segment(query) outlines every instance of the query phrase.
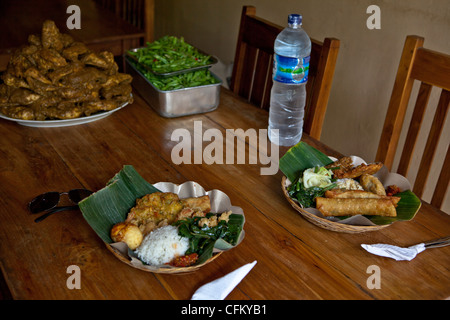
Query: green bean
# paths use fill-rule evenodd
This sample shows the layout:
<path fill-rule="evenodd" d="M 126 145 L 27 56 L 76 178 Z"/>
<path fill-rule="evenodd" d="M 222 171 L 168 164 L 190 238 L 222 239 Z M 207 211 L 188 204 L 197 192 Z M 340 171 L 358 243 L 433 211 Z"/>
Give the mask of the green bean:
<path fill-rule="evenodd" d="M 135 56 L 139 62 L 144 64 L 159 73 L 168 73 L 194 67 L 206 65 L 210 63 L 210 56 L 202 54 L 193 46 L 185 42 L 183 37 L 179 38 L 172 36 L 165 36 L 152 43 L 147 43 L 147 46 L 136 51 L 129 51 L 129 53 Z"/>
<path fill-rule="evenodd" d="M 219 83 L 220 81 L 215 78 L 207 68 L 202 69 L 195 71 L 179 74 L 174 76 L 166 77 L 160 76 L 153 73 L 149 71 L 135 62 L 129 61 L 129 63 L 133 64 L 154 86 L 158 89 L 162 91 L 168 91 L 180 89 L 206 85 Z"/>

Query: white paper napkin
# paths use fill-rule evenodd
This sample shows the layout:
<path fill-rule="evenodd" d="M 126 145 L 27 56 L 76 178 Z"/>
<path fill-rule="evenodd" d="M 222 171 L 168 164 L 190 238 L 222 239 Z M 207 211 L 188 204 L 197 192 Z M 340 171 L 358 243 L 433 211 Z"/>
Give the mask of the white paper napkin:
<path fill-rule="evenodd" d="M 406 248 L 385 244 L 372 244 L 374 245 L 361 244 L 362 247 L 369 252 L 376 255 L 392 258 L 398 261 L 403 261 L 405 260 L 410 261 L 415 258 L 417 254 L 425 250 L 426 248 L 424 242 L 416 245 Z"/>
<path fill-rule="evenodd" d="M 241 281 L 249 272 L 253 268 L 257 261 L 253 262 L 245 265 L 224 276 L 202 286 L 195 292 L 191 299 L 194 300 L 223 300 Z"/>

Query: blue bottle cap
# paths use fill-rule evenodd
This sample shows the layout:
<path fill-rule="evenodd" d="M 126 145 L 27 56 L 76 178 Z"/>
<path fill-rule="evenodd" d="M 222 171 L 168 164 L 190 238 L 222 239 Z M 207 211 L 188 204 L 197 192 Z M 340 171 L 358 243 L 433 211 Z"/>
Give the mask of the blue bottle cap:
<path fill-rule="evenodd" d="M 288 24 L 298 25 L 302 25 L 302 15 L 296 14 L 290 14 L 288 17 Z"/>

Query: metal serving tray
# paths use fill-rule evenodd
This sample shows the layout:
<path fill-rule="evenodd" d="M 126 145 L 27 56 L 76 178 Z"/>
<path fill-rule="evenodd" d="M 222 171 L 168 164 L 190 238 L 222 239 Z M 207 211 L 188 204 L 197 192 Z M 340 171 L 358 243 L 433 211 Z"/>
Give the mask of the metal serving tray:
<path fill-rule="evenodd" d="M 219 82 L 215 84 L 167 91 L 162 91 L 158 89 L 131 63 L 127 56 L 125 56 L 125 71 L 133 77 L 132 86 L 157 113 L 164 117 L 170 118 L 208 112 L 215 110 L 219 104 L 221 80 L 215 74 L 211 73 Z"/>
<path fill-rule="evenodd" d="M 217 63 L 218 61 L 216 58 L 208 54 L 197 48 L 196 48 L 200 53 L 206 55 L 204 56 L 209 56 L 210 63 L 205 65 L 193 67 L 191 68 L 178 70 L 176 71 L 164 73 L 160 73 L 153 71 L 153 69 L 146 65 L 139 63 L 139 62 L 137 58 L 133 55 L 128 52 L 132 51 L 130 52 L 136 52 L 141 49 L 145 49 L 145 47 L 140 47 L 142 48 L 134 48 L 129 50 L 124 54 L 128 57 L 138 63 L 144 68 L 149 71 L 156 75 L 166 77 L 172 76 L 184 73 L 190 72 L 201 69 L 208 68 Z"/>

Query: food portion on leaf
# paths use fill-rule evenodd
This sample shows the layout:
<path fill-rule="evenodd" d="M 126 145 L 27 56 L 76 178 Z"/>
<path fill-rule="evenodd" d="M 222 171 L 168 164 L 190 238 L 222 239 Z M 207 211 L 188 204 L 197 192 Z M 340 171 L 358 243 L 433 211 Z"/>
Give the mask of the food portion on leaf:
<path fill-rule="evenodd" d="M 141 261 L 152 265 L 169 264 L 176 267 L 180 267 L 195 264 L 204 253 L 209 257 L 216 240 L 221 239 L 235 246 L 242 229 L 242 223 L 238 221 L 234 223 L 229 223 L 230 216 L 234 216 L 231 211 L 218 214 L 211 213 L 211 203 L 208 195 L 180 199 L 177 194 L 170 192 L 156 192 L 146 195 L 136 200 L 136 204 L 129 212 L 125 221 L 115 224 L 111 230 L 111 239 L 116 242 L 125 242 L 131 250 L 134 250 Z"/>
<path fill-rule="evenodd" d="M 325 217 L 335 217 L 342 219 L 357 215 L 363 215 L 376 224 L 386 224 L 398 220 L 408 220 L 412 218 L 420 206 L 420 200 L 409 190 L 400 191 L 399 187 L 393 185 L 385 187 L 375 174 L 383 167 L 382 163 L 359 164 L 355 165 L 351 157 L 343 157 L 334 162 L 321 152 L 301 141 L 299 144 L 291 148 L 280 160 L 280 169 L 292 183 L 286 187 L 290 198 L 295 200 L 302 208 L 315 208 Z"/>
<path fill-rule="evenodd" d="M 192 265 L 201 265 L 209 260 L 213 256 L 213 252 L 229 250 L 238 244 L 243 238 L 243 227 L 245 220 L 244 216 L 240 208 L 231 206 L 228 197 L 222 192 L 218 190 L 203 193 L 196 197 L 179 198 L 177 193 L 171 192 L 163 192 L 148 182 L 130 165 L 125 165 L 107 184 L 104 188 L 94 193 L 80 202 L 79 206 L 85 219 L 101 239 L 110 246 L 115 242 L 124 242 L 128 248 L 128 253 L 120 253 L 127 259 L 135 257 L 148 266 L 152 272 L 155 263 L 165 260 L 164 267 L 184 267 Z M 168 183 L 161 183 L 160 187 L 164 188 L 172 185 L 183 194 L 198 195 L 190 190 L 191 182 L 178 186 Z M 215 214 L 211 212 L 211 208 L 217 208 L 218 204 L 223 214 Z M 193 182 L 197 192 L 202 187 Z M 164 245 L 155 245 L 155 241 Z"/>
<path fill-rule="evenodd" d="M 392 217 L 397 215 L 395 208 L 399 200 L 399 197 L 387 197 L 383 186 L 377 177 L 373 176 L 383 165 L 379 163 L 373 164 L 363 164 L 356 166 L 353 165 L 351 158 L 345 157 L 333 163 L 324 167 L 315 167 L 304 170 L 288 189 L 290 196 L 295 199 L 304 207 L 315 207 L 325 216 L 379 215 Z"/>

